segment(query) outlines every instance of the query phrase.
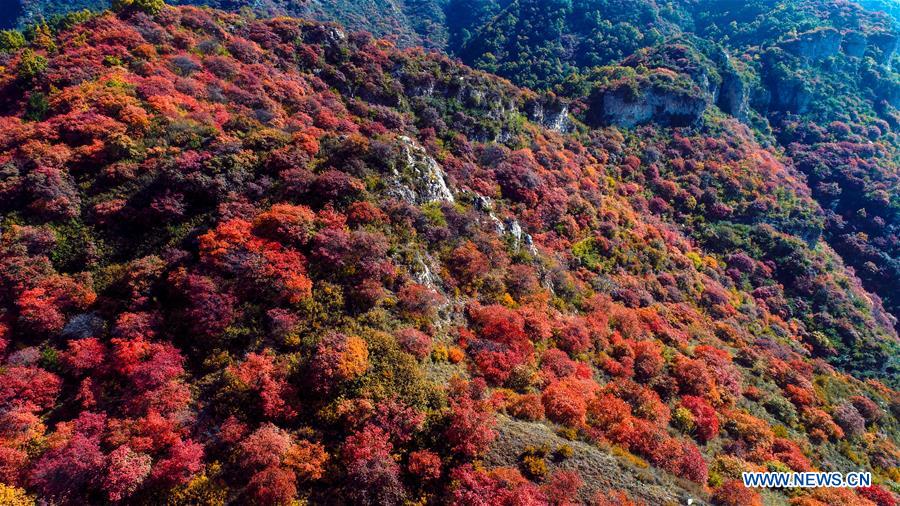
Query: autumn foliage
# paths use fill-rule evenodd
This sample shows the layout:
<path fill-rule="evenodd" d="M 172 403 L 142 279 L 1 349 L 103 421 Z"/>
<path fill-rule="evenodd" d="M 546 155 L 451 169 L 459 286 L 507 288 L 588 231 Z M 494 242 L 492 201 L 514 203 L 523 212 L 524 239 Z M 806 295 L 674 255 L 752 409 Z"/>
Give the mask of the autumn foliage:
<path fill-rule="evenodd" d="M 117 3 L 117 10 L 37 27 L 20 46 L 0 53 L 0 502 L 72 504 L 418 504 L 503 505 L 639 503 L 633 489 L 601 491 L 593 457 L 680 490 L 693 490 L 719 504 L 759 504 L 759 496 L 734 484 L 741 469 L 824 469 L 838 457 L 872 470 L 879 483 L 896 482 L 898 394 L 885 369 L 848 364 L 845 357 L 878 358 L 897 337 L 880 307 L 828 247 L 814 242 L 824 216 L 795 175 L 734 119 L 718 118 L 714 129 L 582 129 L 567 135 L 544 127 L 534 111 L 549 98 L 462 66 L 458 62 L 324 24 L 137 1 Z M 893 504 L 893 489 L 882 486 L 850 493 L 883 506 Z M 528 468 L 519 460 L 529 438 L 546 445 Z"/>

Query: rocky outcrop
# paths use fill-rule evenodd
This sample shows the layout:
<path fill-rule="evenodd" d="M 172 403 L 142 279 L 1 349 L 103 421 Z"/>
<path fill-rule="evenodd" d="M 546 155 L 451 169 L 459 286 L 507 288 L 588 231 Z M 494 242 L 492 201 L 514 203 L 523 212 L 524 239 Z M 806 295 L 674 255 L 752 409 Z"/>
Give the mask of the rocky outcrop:
<path fill-rule="evenodd" d="M 813 92 L 810 88 L 807 83 L 799 79 L 793 79 L 789 78 L 779 79 L 770 79 L 771 99 L 770 107 L 775 110 L 797 113 L 802 114 L 808 111 L 813 98 Z"/>
<path fill-rule="evenodd" d="M 574 125 L 569 114 L 569 105 L 557 99 L 543 99 L 533 101 L 527 105 L 526 109 L 530 120 L 556 132 L 565 133 L 571 132 L 574 128 Z"/>
<path fill-rule="evenodd" d="M 813 83 L 800 74 L 794 71 L 799 62 L 795 58 L 779 48 L 772 48 L 763 55 L 761 76 L 763 85 L 761 88 L 765 90 L 764 97 L 755 97 L 754 106 L 761 110 L 778 111 L 802 114 L 808 111 L 813 99 Z"/>
<path fill-rule="evenodd" d="M 862 33 L 855 31 L 849 31 L 844 33 L 841 45 L 842 52 L 848 56 L 858 58 L 865 55 L 868 44 L 866 37 Z"/>
<path fill-rule="evenodd" d="M 709 104 L 709 97 L 698 90 L 690 90 L 645 79 L 640 79 L 635 82 L 631 81 L 614 86 L 596 90 L 589 99 L 589 108 L 586 121 L 595 126 L 615 125 L 625 127 L 630 127 L 651 122 L 664 126 L 682 127 L 694 124 L 699 120 Z"/>
<path fill-rule="evenodd" d="M 842 39 L 842 34 L 833 28 L 822 28 L 803 33 L 794 38 L 784 41 L 779 44 L 785 50 L 802 58 L 810 60 L 820 60 L 828 58 L 835 55 L 840 51 Z"/>
<path fill-rule="evenodd" d="M 454 202 L 454 197 L 446 180 L 446 176 L 442 168 L 435 159 L 428 155 L 425 149 L 406 136 L 400 136 L 402 154 L 399 163 L 395 164 L 392 170 L 392 179 L 390 183 L 389 194 L 406 202 L 418 205 L 439 201 Z"/>
<path fill-rule="evenodd" d="M 887 64 L 896 51 L 898 46 L 898 35 L 891 32 L 877 32 L 870 35 L 867 39 L 870 51 L 874 59 L 880 64 Z"/>
<path fill-rule="evenodd" d="M 75 316 L 67 322 L 61 333 L 62 337 L 69 339 L 82 339 L 94 336 L 101 335 L 105 328 L 105 321 L 98 315 L 94 313 L 83 313 Z"/>
<path fill-rule="evenodd" d="M 866 77 L 866 82 L 872 89 L 878 98 L 895 108 L 900 107 L 900 83 L 895 80 L 876 72 L 872 72 Z"/>
<path fill-rule="evenodd" d="M 736 71 L 723 72 L 722 78 L 722 82 L 717 99 L 716 104 L 722 111 L 735 117 L 741 120 L 746 119 L 749 109 L 749 94 L 747 85 Z"/>
<path fill-rule="evenodd" d="M 728 53 L 722 46 L 691 37 L 686 37 L 640 52 L 625 59 L 621 65 L 638 69 L 642 67 L 657 69 L 667 69 L 681 76 L 685 76 L 707 97 L 709 102 L 714 103 L 724 112 L 742 120 L 746 119 L 749 109 L 749 89 Z"/>
<path fill-rule="evenodd" d="M 414 256 L 414 262 L 410 269 L 413 279 L 418 283 L 438 291 L 442 291 L 443 283 L 439 276 L 435 275 L 436 267 L 434 261 L 427 253 L 424 254 L 417 250 Z"/>
<path fill-rule="evenodd" d="M 746 119 L 749 112 L 749 98 L 750 94 L 749 87 L 735 66 L 728 52 L 720 46 L 716 46 L 708 55 L 710 59 L 716 66 L 721 81 L 714 97 L 716 104 L 722 111 L 735 117 L 742 121 Z"/>
<path fill-rule="evenodd" d="M 513 247 L 517 251 L 524 247 L 527 251 L 533 255 L 537 255 L 538 251 L 530 234 L 526 233 L 517 219 L 513 217 L 509 217 L 502 221 L 496 216 L 493 199 L 481 195 L 475 194 L 473 198 L 473 204 L 475 209 L 486 215 L 492 224 L 495 232 L 499 235 L 509 234 Z"/>
<path fill-rule="evenodd" d="M 820 61 L 841 53 L 850 57 L 859 58 L 867 55 L 873 57 L 878 64 L 887 64 L 896 51 L 900 40 L 896 33 L 885 31 L 879 31 L 872 33 L 867 36 L 857 31 L 850 30 L 842 34 L 835 29 L 828 27 L 802 33 L 793 38 L 780 42 L 779 46 L 787 52 L 810 61 Z"/>

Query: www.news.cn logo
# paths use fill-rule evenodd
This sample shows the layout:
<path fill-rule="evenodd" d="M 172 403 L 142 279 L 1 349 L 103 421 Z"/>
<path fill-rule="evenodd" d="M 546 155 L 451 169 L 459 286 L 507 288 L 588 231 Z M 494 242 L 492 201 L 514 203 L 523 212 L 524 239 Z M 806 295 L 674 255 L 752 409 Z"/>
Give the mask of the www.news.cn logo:
<path fill-rule="evenodd" d="M 871 472 L 852 472 L 844 474 L 839 472 L 743 472 L 742 477 L 744 486 L 750 488 L 818 488 L 822 487 L 835 488 L 848 488 L 867 487 L 871 486 Z"/>

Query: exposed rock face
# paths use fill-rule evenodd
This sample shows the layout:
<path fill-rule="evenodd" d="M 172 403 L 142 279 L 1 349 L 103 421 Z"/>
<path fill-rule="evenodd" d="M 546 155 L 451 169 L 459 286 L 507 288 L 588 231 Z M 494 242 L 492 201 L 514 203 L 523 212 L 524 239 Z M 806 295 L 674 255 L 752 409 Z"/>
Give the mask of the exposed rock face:
<path fill-rule="evenodd" d="M 836 30 L 832 28 L 822 28 L 802 33 L 795 38 L 785 41 L 780 44 L 783 49 L 805 59 L 814 60 L 821 60 L 836 55 L 839 51 L 841 47 L 842 35 Z"/>
<path fill-rule="evenodd" d="M 443 283 L 439 276 L 435 274 L 434 260 L 428 255 L 417 251 L 415 254 L 415 264 L 410 268 L 416 282 L 433 289 L 442 292 Z"/>
<path fill-rule="evenodd" d="M 526 233 L 517 219 L 510 217 L 502 221 L 495 214 L 493 201 L 488 197 L 476 194 L 474 197 L 474 205 L 477 210 L 487 215 L 489 220 L 493 223 L 494 229 L 499 236 L 508 233 L 512 239 L 515 249 L 518 250 L 523 247 L 531 254 L 537 255 L 538 251 L 530 234 Z"/>
<path fill-rule="evenodd" d="M 803 81 L 795 79 L 773 79 L 771 82 L 771 107 L 776 110 L 791 112 L 802 114 L 808 111 L 813 97 L 812 91 Z"/>
<path fill-rule="evenodd" d="M 722 78 L 722 82 L 717 99 L 717 106 L 724 112 L 732 115 L 741 120 L 746 119 L 749 108 L 749 94 L 747 85 L 735 70 L 723 72 Z"/>
<path fill-rule="evenodd" d="M 650 73 L 651 82 L 659 82 L 664 75 L 658 69 L 666 69 L 690 80 L 709 103 L 714 103 L 724 112 L 742 120 L 746 119 L 749 109 L 749 89 L 728 53 L 723 47 L 715 44 L 704 44 L 689 38 L 655 47 L 651 50 L 643 51 L 624 60 L 622 65 L 638 69 L 642 67 L 656 69 Z M 680 88 L 693 99 L 698 95 L 692 90 L 686 90 L 682 82 L 674 86 L 662 86 L 669 91 Z M 699 108 L 701 104 L 695 101 L 691 101 Z M 670 99 L 673 93 L 667 93 Z"/>
<path fill-rule="evenodd" d="M 796 59 L 792 58 L 780 49 L 776 48 L 768 51 L 763 58 L 762 77 L 764 84 L 761 88 L 765 90 L 764 96 L 754 97 L 754 106 L 762 110 L 778 111 L 802 114 L 808 111 L 813 98 L 813 91 L 812 84 L 790 70 L 792 65 L 797 65 Z"/>
<path fill-rule="evenodd" d="M 403 154 L 399 166 L 395 165 L 393 169 L 393 178 L 389 192 L 394 196 L 409 203 L 413 203 L 417 205 L 440 201 L 455 202 L 454 196 L 446 181 L 446 176 L 443 170 L 436 160 L 429 156 L 425 150 L 408 137 L 402 136 L 400 140 L 402 144 L 401 148 Z"/>
<path fill-rule="evenodd" d="M 854 31 L 849 31 L 844 34 L 841 46 L 842 51 L 847 55 L 851 57 L 861 57 L 865 55 L 868 44 L 866 37 L 861 33 Z"/>
<path fill-rule="evenodd" d="M 717 67 L 721 80 L 718 91 L 715 97 L 716 104 L 722 111 L 735 117 L 742 121 L 746 119 L 749 112 L 749 104 L 750 90 L 733 63 L 729 54 L 725 49 L 719 46 L 712 53 L 710 57 Z"/>
<path fill-rule="evenodd" d="M 676 89 L 668 89 L 660 85 L 644 82 L 635 94 L 627 85 L 599 90 L 590 98 L 590 109 L 588 113 L 588 121 L 595 125 L 613 125 L 628 127 L 651 122 L 666 126 L 686 126 L 696 123 L 709 105 L 708 97 Z"/>
<path fill-rule="evenodd" d="M 68 339 L 82 339 L 102 334 L 105 327 L 105 322 L 101 317 L 93 313 L 83 313 L 75 316 L 67 322 L 62 332 L 62 336 Z"/>
<path fill-rule="evenodd" d="M 546 128 L 562 133 L 566 133 L 571 132 L 574 126 L 570 117 L 568 104 L 554 100 L 551 101 L 545 100 L 536 101 L 529 105 L 528 110 L 528 115 L 530 120 L 540 124 Z"/>
<path fill-rule="evenodd" d="M 877 32 L 868 37 L 869 48 L 873 50 L 872 55 L 879 64 L 887 64 L 897 49 L 898 45 L 898 38 L 897 34 L 886 32 Z"/>

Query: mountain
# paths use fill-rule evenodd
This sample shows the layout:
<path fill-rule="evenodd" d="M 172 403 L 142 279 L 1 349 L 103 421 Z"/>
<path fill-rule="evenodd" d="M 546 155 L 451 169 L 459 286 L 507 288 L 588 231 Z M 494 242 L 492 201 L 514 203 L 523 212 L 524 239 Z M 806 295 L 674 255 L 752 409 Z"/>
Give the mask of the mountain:
<path fill-rule="evenodd" d="M 592 127 L 618 121 L 621 127 L 650 122 L 685 124 L 699 122 L 710 104 L 748 124 L 763 137 L 762 142 L 779 146 L 783 162 L 794 165 L 806 176 L 814 198 L 826 212 L 825 240 L 852 266 L 868 290 L 877 295 L 893 318 L 900 316 L 900 298 L 894 288 L 900 281 L 900 204 L 896 130 L 900 100 L 900 78 L 895 71 L 898 31 L 895 2 L 871 1 L 860 4 L 825 0 L 726 2 L 711 0 L 477 0 L 305 1 L 269 0 L 251 5 L 261 15 L 286 14 L 334 22 L 390 38 L 402 47 L 422 45 L 457 56 L 467 64 L 504 77 L 521 86 L 542 90 L 552 89 Z M 91 0 L 80 3 L 33 0 L 23 3 L 24 13 L 18 22 L 40 19 L 83 7 L 105 8 L 107 4 Z M 230 9 L 249 8 L 243 1 L 179 0 Z M 628 72 L 630 67 L 644 73 L 638 77 L 617 77 L 609 84 L 609 73 Z M 600 81 L 616 89 L 598 90 Z"/>
<path fill-rule="evenodd" d="M 900 343 L 891 316 L 840 240 L 838 217 L 851 230 L 884 215 L 882 207 L 851 214 L 852 202 L 889 190 L 894 141 L 891 104 L 875 98 L 892 81 L 889 20 L 845 3 L 837 12 L 806 1 L 797 14 L 773 12 L 764 4 L 741 4 L 740 16 L 796 24 L 796 33 L 766 40 L 766 23 L 724 24 L 738 15 L 717 4 L 693 4 L 709 33 L 690 33 L 685 12 L 652 5 L 636 18 L 622 7 L 616 26 L 664 23 L 659 40 L 602 64 L 526 88 L 435 51 L 404 47 L 332 23 L 166 4 L 158 0 L 121 0 L 111 12 L 69 14 L 23 31 L 0 32 L 0 502 L 15 504 L 686 504 L 890 505 L 900 490 Z M 742 471 L 872 471 L 876 485 L 861 489 L 753 490 L 740 485 Z M 487 32 L 446 30 L 447 48 L 461 39 L 467 48 Z M 525 3 L 509 3 L 501 11 L 471 9 L 472 17 L 499 21 Z M 859 38 L 827 25 L 852 19 Z M 841 107 L 817 99 L 825 92 L 836 94 Z M 714 26 L 730 26 L 726 45 Z M 844 125 L 822 122 L 846 113 Z"/>
<path fill-rule="evenodd" d="M 382 37 L 387 37 L 404 46 L 424 45 L 431 47 L 443 47 L 447 40 L 447 29 L 444 22 L 444 0 L 193 0 L 172 0 L 169 4 L 196 5 L 235 11 L 250 10 L 261 16 L 283 16 L 287 15 L 327 21 L 336 21 L 355 30 L 365 30 Z M 111 0 L 1 0 L 0 28 L 21 27 L 86 9 L 96 11 L 109 9 Z"/>
<path fill-rule="evenodd" d="M 825 239 L 852 265 L 868 289 L 880 296 L 889 312 L 900 316 L 900 301 L 894 288 L 900 280 L 900 243 L 897 224 L 900 219 L 896 130 L 900 79 L 895 71 L 898 32 L 895 19 L 849 2 L 639 2 L 518 0 L 490 16 L 489 21 L 475 20 L 458 47 L 458 54 L 467 63 L 533 88 L 552 88 L 577 102 L 585 120 L 594 125 L 615 123 L 626 126 L 655 121 L 689 124 L 701 121 L 709 103 L 746 122 L 783 150 L 783 161 L 795 165 L 807 178 L 815 199 L 826 211 Z M 629 69 L 639 69 L 639 77 L 619 75 Z"/>

